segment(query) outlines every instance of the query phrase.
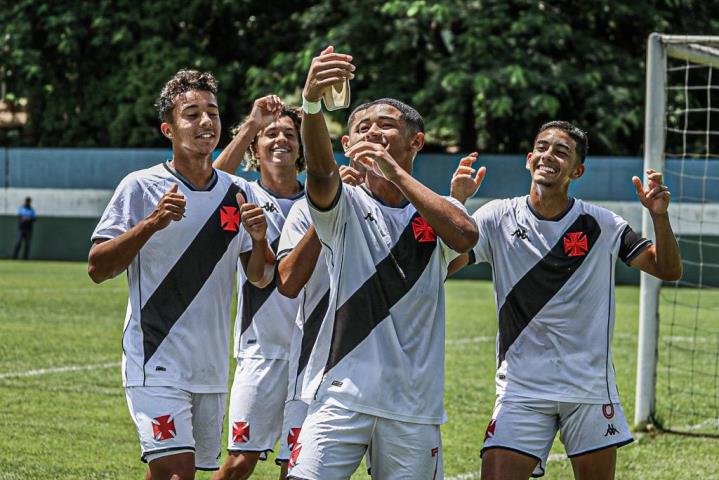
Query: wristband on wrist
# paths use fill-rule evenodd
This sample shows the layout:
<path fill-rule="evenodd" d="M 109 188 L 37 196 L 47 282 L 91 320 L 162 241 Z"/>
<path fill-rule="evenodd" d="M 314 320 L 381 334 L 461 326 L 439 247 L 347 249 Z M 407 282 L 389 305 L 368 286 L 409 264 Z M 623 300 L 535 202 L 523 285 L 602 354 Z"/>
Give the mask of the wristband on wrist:
<path fill-rule="evenodd" d="M 314 114 L 318 113 L 321 109 L 321 101 L 313 101 L 315 102 L 308 101 L 303 95 L 302 102 L 302 109 L 305 113 L 310 114 Z"/>

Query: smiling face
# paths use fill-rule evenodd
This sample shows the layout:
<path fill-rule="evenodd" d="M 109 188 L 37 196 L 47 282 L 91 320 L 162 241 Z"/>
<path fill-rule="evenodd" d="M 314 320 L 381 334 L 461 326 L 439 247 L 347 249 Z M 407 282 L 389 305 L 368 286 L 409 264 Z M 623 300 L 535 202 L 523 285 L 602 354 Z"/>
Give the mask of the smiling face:
<path fill-rule="evenodd" d="M 206 156 L 211 154 L 218 144 L 221 130 L 221 125 L 218 105 L 215 95 L 209 91 L 199 90 L 191 90 L 180 94 L 175 98 L 171 122 L 163 122 L 161 126 L 162 133 L 173 141 L 173 151 L 183 152 L 190 155 L 199 155 Z"/>
<path fill-rule="evenodd" d="M 536 138 L 533 151 L 527 155 L 526 168 L 531 174 L 533 183 L 547 187 L 553 187 L 568 188 L 569 182 L 582 176 L 584 172 L 584 165 L 580 162 L 577 154 L 576 143 L 569 134 L 559 128 L 550 128 L 541 132 Z"/>
<path fill-rule="evenodd" d="M 412 171 L 412 162 L 416 154 L 423 146 L 424 136 L 423 132 L 412 132 L 402 117 L 402 113 L 396 108 L 387 104 L 374 104 L 364 110 L 356 112 L 350 126 L 349 137 L 344 147 L 351 146 L 361 141 L 367 141 L 380 144 L 385 147 L 390 154 L 400 166 L 408 172 Z"/>
<path fill-rule="evenodd" d="M 300 150 L 299 133 L 292 119 L 288 116 L 282 116 L 276 121 L 272 123 L 265 128 L 258 134 L 256 142 L 255 151 L 260 164 L 260 169 L 274 167 L 272 166 L 296 169 L 296 163 L 300 155 Z"/>

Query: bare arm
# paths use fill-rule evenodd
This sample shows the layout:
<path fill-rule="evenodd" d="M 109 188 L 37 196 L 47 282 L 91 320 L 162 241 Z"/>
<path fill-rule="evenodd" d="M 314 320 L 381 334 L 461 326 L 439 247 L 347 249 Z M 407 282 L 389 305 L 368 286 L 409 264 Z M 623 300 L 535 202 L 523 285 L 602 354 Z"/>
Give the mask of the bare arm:
<path fill-rule="evenodd" d="M 245 200 L 238 193 L 238 203 L 240 206 L 241 220 L 244 227 L 250 235 L 252 239 L 252 250 L 240 255 L 241 263 L 248 279 L 253 285 L 259 288 L 264 288 L 271 282 L 274 276 L 275 256 L 267 241 L 266 235 L 267 225 L 263 209 L 255 204 L 251 203 L 241 203 Z"/>
<path fill-rule="evenodd" d="M 301 132 L 307 168 L 307 178 L 306 185 L 307 193 L 312 203 L 320 209 L 328 209 L 336 197 L 340 184 L 340 176 L 338 167 L 335 161 L 329 134 L 321 111 L 313 114 L 304 113 L 301 128 Z M 351 56 L 333 53 L 333 47 L 328 47 L 317 57 L 313 59 L 303 92 L 304 98 L 310 102 L 320 101 L 323 92 L 326 88 L 335 84 L 343 83 L 345 78 L 353 78 L 351 60 Z"/>
<path fill-rule="evenodd" d="M 243 161 L 244 156 L 250 145 L 257 134 L 261 130 L 277 119 L 281 113 L 283 105 L 279 97 L 275 95 L 270 95 L 255 100 L 251 113 L 242 124 L 232 140 L 213 163 L 213 167 L 231 174 L 234 174 Z"/>
<path fill-rule="evenodd" d="M 469 262 L 469 254 L 465 253 L 459 256 L 450 262 L 448 266 L 448 270 L 447 277 L 450 277 L 459 271 L 466 266 Z"/>
<path fill-rule="evenodd" d="M 167 227 L 171 221 L 179 221 L 183 218 L 186 202 L 183 194 L 179 193 L 177 184 L 173 184 L 169 191 L 163 195 L 154 211 L 146 218 L 119 236 L 109 240 L 96 240 L 90 250 L 88 260 L 88 274 L 95 283 L 100 283 L 116 276 L 127 268 L 140 250 L 154 233 Z"/>
<path fill-rule="evenodd" d="M 651 169 L 647 171 L 649 181 L 647 187 L 643 187 L 639 178 L 633 177 L 633 182 L 642 205 L 650 211 L 656 238 L 655 245 L 652 245 L 630 262 L 630 265 L 663 280 L 671 281 L 680 280 L 683 271 L 679 247 L 670 224 L 668 212 L 668 207 L 671 195 L 667 188 L 662 182 L 662 174 Z"/>
<path fill-rule="evenodd" d="M 315 230 L 314 225 L 310 227 L 299 242 L 288 255 L 279 260 L 277 272 L 277 287 L 281 294 L 290 298 L 296 298 L 299 293 L 310 278 L 316 266 L 322 246 Z"/>
<path fill-rule="evenodd" d="M 475 222 L 467 213 L 430 189 L 414 178 L 406 171 L 399 166 L 384 147 L 378 144 L 364 141 L 357 143 L 347 151 L 347 155 L 364 164 L 377 175 L 382 175 L 397 186 L 405 197 L 414 205 L 417 210 L 447 245 L 454 250 L 461 253 L 469 251 L 476 243 L 478 239 L 478 230 Z"/>

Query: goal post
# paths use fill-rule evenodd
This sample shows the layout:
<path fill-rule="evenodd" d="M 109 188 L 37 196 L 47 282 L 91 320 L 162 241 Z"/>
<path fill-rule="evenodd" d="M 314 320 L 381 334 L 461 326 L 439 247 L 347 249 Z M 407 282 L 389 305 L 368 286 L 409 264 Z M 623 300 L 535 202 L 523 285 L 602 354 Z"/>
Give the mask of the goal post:
<path fill-rule="evenodd" d="M 713 107 L 711 103 L 713 91 L 719 87 L 712 84 L 719 78 L 719 36 L 684 36 L 653 33 L 648 38 L 646 73 L 645 124 L 644 147 L 644 168 L 665 171 L 665 161 L 669 151 L 681 163 L 680 172 L 674 175 L 684 192 L 684 161 L 703 161 L 713 169 L 719 159 L 714 150 L 716 142 L 715 136 L 719 134 L 711 129 L 712 114 L 719 113 L 719 102 Z M 657 372 L 660 348 L 660 293 L 663 282 L 642 272 L 640 286 L 640 306 L 635 411 L 634 423 L 637 428 L 643 428 L 657 420 L 656 404 Z M 689 105 L 690 90 L 700 91 L 701 87 L 690 84 L 690 69 L 700 67 L 706 91 L 705 99 L 706 105 Z M 704 194 L 701 198 L 692 198 L 690 208 L 699 227 L 692 227 L 699 236 L 698 247 L 701 251 L 702 245 L 704 205 L 709 201 L 717 201 Z M 674 69 L 685 78 L 682 87 L 668 86 L 668 61 L 678 61 L 685 62 Z M 642 219 L 642 234 L 654 241 L 654 232 L 649 212 L 643 208 Z M 668 92 L 676 87 L 677 97 L 687 104 L 679 107 L 668 106 Z M 667 131 L 673 132 L 678 137 L 676 150 L 667 150 Z M 671 122 L 682 122 L 677 128 L 668 127 L 668 108 L 673 112 Z M 676 206 L 673 202 L 670 212 L 673 224 L 676 229 Z M 701 290 L 705 285 L 699 272 L 700 281 L 690 283 Z M 709 167 L 704 167 L 704 185 L 707 177 L 712 179 Z M 697 117 L 705 116 L 703 126 L 695 127 Z M 698 264 L 699 269 L 705 268 L 703 258 Z M 697 327 L 695 322 L 694 346 L 696 346 Z M 712 71 L 715 67 L 718 71 L 712 81 Z M 673 197 L 678 200 L 682 197 L 673 192 Z M 675 293 L 675 301 L 682 294 Z M 695 174 L 690 180 L 697 182 Z M 713 394 L 717 398 L 716 384 Z M 718 121 L 714 128 L 719 131 Z"/>

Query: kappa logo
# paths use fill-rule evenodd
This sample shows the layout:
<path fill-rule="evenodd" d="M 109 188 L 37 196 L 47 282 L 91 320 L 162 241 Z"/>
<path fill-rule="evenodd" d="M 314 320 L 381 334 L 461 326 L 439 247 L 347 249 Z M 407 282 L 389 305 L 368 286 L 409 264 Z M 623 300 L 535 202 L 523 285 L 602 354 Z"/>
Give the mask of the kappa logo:
<path fill-rule="evenodd" d="M 220 222 L 222 230 L 233 232 L 237 232 L 239 228 L 240 220 L 240 213 L 238 207 L 228 206 L 222 206 L 220 210 Z"/>
<path fill-rule="evenodd" d="M 275 205 L 272 203 L 268 201 L 261 207 L 265 210 L 271 213 L 277 212 L 278 211 Z"/>
<path fill-rule="evenodd" d="M 587 255 L 585 254 L 589 251 L 588 240 L 584 232 L 569 232 L 564 237 L 563 241 L 565 254 L 571 257 Z"/>
<path fill-rule="evenodd" d="M 375 218 L 371 212 L 368 212 L 364 219 L 365 220 L 376 223 L 376 219 Z"/>
<path fill-rule="evenodd" d="M 233 424 L 233 443 L 247 443 L 250 439 L 250 427 L 249 423 L 242 421 L 238 421 Z"/>
<path fill-rule="evenodd" d="M 614 424 L 608 424 L 608 427 L 606 432 L 604 436 L 613 436 L 621 432 L 612 425 Z"/>
<path fill-rule="evenodd" d="M 531 238 L 530 240 L 525 229 L 521 227 L 518 227 L 511 235 L 512 237 L 516 237 L 523 240 L 529 240 L 531 243 Z"/>
<path fill-rule="evenodd" d="M 412 227 L 415 240 L 420 243 L 424 243 L 435 242 L 437 237 L 436 233 L 432 227 L 426 220 L 421 217 L 418 217 L 412 220 Z"/>
<path fill-rule="evenodd" d="M 176 434 L 176 430 L 173 418 L 169 415 L 164 415 L 153 418 L 151 422 L 152 423 L 153 435 L 154 439 L 158 441 L 165 441 L 174 438 Z"/>
<path fill-rule="evenodd" d="M 614 416 L 614 408 L 613 404 L 604 404 L 606 405 L 602 405 L 602 412 L 605 418 L 608 419 L 612 419 Z"/>
<path fill-rule="evenodd" d="M 495 419 L 492 419 L 489 423 L 486 430 L 484 439 L 485 441 L 493 437 L 495 433 L 496 421 Z"/>

